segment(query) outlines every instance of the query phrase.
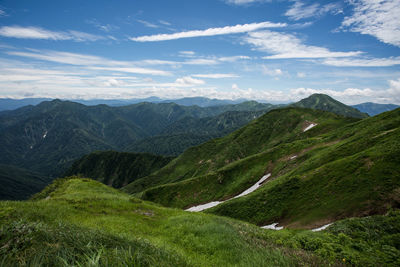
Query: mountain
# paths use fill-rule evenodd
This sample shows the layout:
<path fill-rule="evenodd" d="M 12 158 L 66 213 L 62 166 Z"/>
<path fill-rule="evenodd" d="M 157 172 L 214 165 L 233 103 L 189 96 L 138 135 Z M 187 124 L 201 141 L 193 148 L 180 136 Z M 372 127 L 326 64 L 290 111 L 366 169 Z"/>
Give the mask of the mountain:
<path fill-rule="evenodd" d="M 0 200 L 16 200 L 27 199 L 33 194 L 38 192 L 51 182 L 51 180 L 49 177 L 45 177 L 37 173 L 32 172 L 27 170 L 8 165 L 0 164 Z"/>
<path fill-rule="evenodd" d="M 237 104 L 248 101 L 244 99 L 234 100 L 229 100 L 211 99 L 203 97 L 190 97 L 186 98 L 165 100 L 158 97 L 153 96 L 145 98 L 121 99 L 91 99 L 87 100 L 83 99 L 65 99 L 65 101 L 69 101 L 91 106 L 104 104 L 110 106 L 123 106 L 145 102 L 156 103 L 174 103 L 180 105 L 187 106 L 191 106 L 196 105 L 200 107 L 221 106 L 219 105 Z M 26 98 L 22 99 L 0 98 L 0 112 L 6 110 L 14 110 L 21 107 L 31 105 L 36 105 L 44 101 L 51 101 L 56 99 L 46 98 Z"/>
<path fill-rule="evenodd" d="M 126 192 L 135 193 L 140 192 L 144 188 L 169 183 L 176 183 L 190 178 L 203 176 L 209 173 L 214 173 L 225 166 L 230 165 L 234 166 L 243 159 L 273 148 L 281 144 L 287 143 L 299 139 L 303 139 L 308 140 L 311 134 L 324 133 L 349 123 L 358 120 L 351 118 L 347 118 L 327 112 L 316 110 L 297 108 L 285 108 L 283 109 L 276 109 L 271 111 L 238 130 L 224 137 L 215 139 L 196 147 L 192 147 L 187 150 L 175 160 L 157 172 L 145 178 L 139 179 L 125 188 Z M 309 131 L 303 132 L 304 129 L 312 123 L 316 123 L 319 125 Z M 243 179 L 248 179 L 251 173 L 247 172 L 245 175 L 238 173 Z M 239 183 L 234 186 L 241 186 Z"/>
<path fill-rule="evenodd" d="M 273 105 L 254 102 L 246 102 L 236 105 L 229 105 L 203 108 L 196 106 L 185 107 L 172 103 L 142 103 L 119 107 L 110 107 L 105 105 L 87 106 L 78 103 L 67 101 L 54 100 L 42 102 L 36 106 L 28 106 L 12 111 L 4 111 L 0 113 L 0 148 L 2 152 L 0 156 L 0 163 L 16 166 L 41 173 L 46 176 L 59 176 L 71 165 L 73 161 L 84 155 L 97 150 L 112 150 L 125 151 L 128 146 L 140 140 L 161 134 L 168 126 L 182 119 L 191 118 L 197 119 L 215 116 L 228 111 L 237 110 L 244 110 L 257 111 L 273 107 Z M 187 141 L 183 140 L 182 144 L 191 145 L 191 140 Z M 179 151 L 186 149 L 185 145 L 180 145 Z"/>
<path fill-rule="evenodd" d="M 221 137 L 236 130 L 265 113 L 268 110 L 263 110 L 259 111 L 229 111 L 213 117 L 201 118 L 186 117 L 168 126 L 158 135 L 141 140 L 127 147 L 126 151 L 146 152 L 161 155 L 168 155 L 177 156 L 186 150 L 187 148 L 201 144 L 213 138 Z"/>
<path fill-rule="evenodd" d="M 290 106 L 297 107 L 309 108 L 327 111 L 335 113 L 339 115 L 350 117 L 359 118 L 365 118 L 369 116 L 352 107 L 346 105 L 334 99 L 327 95 L 323 94 L 314 94 L 293 104 Z"/>
<path fill-rule="evenodd" d="M 354 108 L 355 108 L 364 113 L 366 113 L 371 116 L 374 116 L 384 112 L 393 110 L 400 107 L 399 105 L 389 104 L 380 104 L 368 102 L 367 103 L 363 103 L 356 105 L 351 106 Z"/>
<path fill-rule="evenodd" d="M 361 120 L 341 117 L 328 112 L 297 108 L 287 108 L 271 111 L 244 127 L 222 138 L 213 140 L 199 146 L 189 149 L 172 162 L 153 174 L 135 181 L 123 189 L 127 192 L 135 193 L 143 199 L 157 202 L 166 206 L 185 208 L 214 201 L 223 202 L 206 212 L 231 217 L 260 225 L 275 223 L 291 228 L 314 228 L 344 218 L 377 214 L 383 214 L 391 208 L 400 207 L 399 189 L 400 185 L 400 131 L 400 109 Z M 267 180 L 259 189 L 245 197 L 231 198 L 240 194 L 253 185 L 267 174 Z M 310 124 L 316 126 L 310 129 Z"/>
<path fill-rule="evenodd" d="M 6 266 L 157 266 L 339 266 L 346 264 L 353 266 L 395 266 L 399 264 L 398 234 L 400 230 L 400 212 L 393 211 L 383 216 L 376 216 L 338 221 L 323 231 L 313 232 L 306 230 L 289 230 L 280 231 L 268 230 L 230 218 L 165 208 L 155 204 L 137 199 L 93 180 L 72 178 L 56 180 L 29 201 L 0 201 L 0 262 Z"/>
<path fill-rule="evenodd" d="M 67 176 L 72 176 L 72 175 L 90 178 L 97 180 L 107 185 L 119 188 L 128 184 L 139 178 L 146 176 L 161 168 L 171 161 L 174 158 L 153 155 L 145 153 L 127 153 L 112 151 L 98 151 L 85 156 L 74 162 L 64 175 Z"/>
<path fill-rule="evenodd" d="M 191 106 L 196 105 L 202 107 L 219 106 L 224 105 L 235 104 L 239 104 L 243 102 L 244 102 L 248 101 L 244 99 L 233 100 L 229 100 L 213 99 L 202 97 L 187 97 L 185 98 L 168 100 L 164 100 L 161 102 L 166 103 L 175 103 L 179 105 L 187 106 Z"/>

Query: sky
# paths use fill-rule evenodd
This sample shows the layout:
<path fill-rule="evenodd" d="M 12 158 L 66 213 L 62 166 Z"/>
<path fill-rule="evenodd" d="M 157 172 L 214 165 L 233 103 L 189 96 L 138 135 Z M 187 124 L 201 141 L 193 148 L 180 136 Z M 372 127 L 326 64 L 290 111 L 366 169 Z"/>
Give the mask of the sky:
<path fill-rule="evenodd" d="M 20 98 L 43 97 L 67 99 L 125 99 L 155 96 L 166 99 L 198 96 L 222 99 L 250 99 L 273 103 L 297 101 L 314 93 L 325 93 L 347 104 L 367 102 L 400 104 L 400 0 L 356 0 L 334 1 L 280 0 L 113 0 L 60 1 L 48 0 L 0 0 L 0 98 Z"/>

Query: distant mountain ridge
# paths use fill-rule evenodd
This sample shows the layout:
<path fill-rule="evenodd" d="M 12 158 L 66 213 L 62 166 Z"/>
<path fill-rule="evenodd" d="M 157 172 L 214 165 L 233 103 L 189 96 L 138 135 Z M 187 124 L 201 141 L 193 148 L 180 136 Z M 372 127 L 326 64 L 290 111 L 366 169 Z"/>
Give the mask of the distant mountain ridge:
<path fill-rule="evenodd" d="M 177 156 L 190 147 L 199 145 L 213 138 L 224 136 L 242 127 L 270 110 L 282 107 L 282 105 L 267 104 L 250 101 L 240 103 L 205 107 L 196 106 L 184 106 L 173 103 L 155 103 L 145 102 L 117 107 L 112 107 L 105 105 L 89 106 L 69 101 L 54 100 L 43 102 L 35 106 L 26 106 L 16 110 L 0 112 L 0 164 L 10 165 L 36 172 L 44 176 L 50 176 L 54 177 L 63 174 L 72 163 L 79 158 L 94 151 L 109 150 L 132 152 L 149 152 L 155 154 L 170 155 Z M 344 112 L 349 107 L 326 96 L 311 96 L 308 100 L 318 98 L 319 104 L 326 103 L 323 108 L 350 116 L 358 116 L 363 113 L 358 112 L 354 113 Z M 300 102 L 302 106 L 321 109 L 320 105 L 313 105 L 317 101 Z M 330 103 L 334 103 L 336 108 L 331 109 Z"/>
<path fill-rule="evenodd" d="M 167 127 L 181 119 L 190 118 L 198 119 L 216 116 L 225 112 L 237 110 L 242 111 L 257 111 L 271 108 L 271 105 L 254 102 L 246 102 L 235 105 L 216 106 L 203 108 L 198 106 L 181 106 L 174 103 L 141 103 L 119 107 L 112 107 L 105 105 L 90 106 L 68 101 L 54 100 L 42 102 L 36 106 L 28 106 L 15 110 L 0 113 L 0 151 L 0 163 L 22 167 L 48 175 L 60 175 L 75 160 L 85 154 L 98 150 L 115 150 L 124 151 L 130 145 L 142 139 L 160 134 Z M 239 122 L 244 124 L 253 119 L 252 115 Z M 231 127 L 232 131 L 237 127 Z"/>
<path fill-rule="evenodd" d="M 174 103 L 180 105 L 187 106 L 191 106 L 196 105 L 200 107 L 205 107 L 238 104 L 245 102 L 250 100 L 242 99 L 235 100 L 217 99 L 212 99 L 204 97 L 190 97 L 175 99 L 164 99 L 157 97 L 154 96 L 145 98 L 121 99 L 92 99 L 88 100 L 80 99 L 66 99 L 62 101 L 69 101 L 91 106 L 103 104 L 110 106 L 123 106 L 141 103 L 143 102 L 156 103 Z M 14 110 L 21 107 L 31 105 L 36 105 L 44 101 L 52 101 L 56 99 L 50 98 L 26 98 L 22 99 L 0 98 L 0 111 L 10 110 Z"/>
<path fill-rule="evenodd" d="M 368 102 L 364 103 L 363 103 L 356 105 L 351 106 L 353 107 L 361 111 L 361 112 L 369 114 L 370 116 L 374 116 L 384 112 L 393 110 L 400 107 L 399 105 L 391 104 L 380 104 Z"/>

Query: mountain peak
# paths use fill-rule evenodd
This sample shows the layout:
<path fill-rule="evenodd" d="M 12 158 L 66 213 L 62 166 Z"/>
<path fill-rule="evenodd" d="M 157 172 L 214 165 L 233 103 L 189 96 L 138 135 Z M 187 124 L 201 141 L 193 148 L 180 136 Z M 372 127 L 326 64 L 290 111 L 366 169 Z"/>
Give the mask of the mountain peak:
<path fill-rule="evenodd" d="M 343 116 L 350 117 L 361 118 L 365 118 L 369 116 L 365 113 L 363 113 L 356 109 L 352 107 L 346 105 L 336 100 L 330 96 L 325 94 L 312 94 L 312 95 L 293 104 L 290 106 L 308 108 L 322 110 L 332 112 Z"/>

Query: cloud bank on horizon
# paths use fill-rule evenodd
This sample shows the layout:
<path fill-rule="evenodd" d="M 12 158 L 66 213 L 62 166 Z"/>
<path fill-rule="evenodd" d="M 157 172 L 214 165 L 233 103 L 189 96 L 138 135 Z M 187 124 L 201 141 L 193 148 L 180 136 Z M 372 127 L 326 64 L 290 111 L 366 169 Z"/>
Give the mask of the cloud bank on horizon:
<path fill-rule="evenodd" d="M 275 102 L 295 101 L 314 93 L 326 93 L 347 104 L 355 104 L 363 102 L 392 103 L 400 105 L 400 0 L 349 0 L 345 1 L 277 0 L 213 0 L 195 1 L 173 0 L 169 1 L 153 0 L 132 2 L 128 1 L 113 2 L 104 0 L 90 1 L 83 5 L 77 0 L 60 3 L 48 0 L 28 1 L 3 0 L 0 6 L 0 98 L 48 97 L 52 98 L 81 99 L 103 98 L 108 99 L 139 98 L 154 96 L 162 98 L 175 98 L 197 96 L 230 99 L 244 98 Z"/>

